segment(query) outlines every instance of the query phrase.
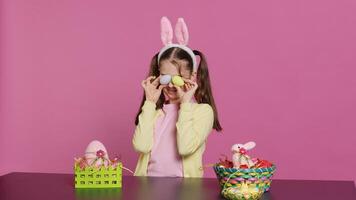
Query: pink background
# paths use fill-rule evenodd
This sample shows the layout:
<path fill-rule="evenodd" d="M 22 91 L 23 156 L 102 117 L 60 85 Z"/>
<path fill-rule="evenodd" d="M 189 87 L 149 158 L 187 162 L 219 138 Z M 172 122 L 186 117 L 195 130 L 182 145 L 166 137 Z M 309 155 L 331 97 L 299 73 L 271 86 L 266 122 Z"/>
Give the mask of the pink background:
<path fill-rule="evenodd" d="M 295 0 L 243 1 L 239 0 L 225 1 L 125 1 L 104 1 L 2 0 L 0 7 L 0 62 L 0 104 L 1 108 L 0 145 L 0 174 L 18 171 L 72 173 L 73 157 L 82 155 L 87 144 L 94 139 L 102 140 L 111 154 L 121 154 L 125 166 L 134 170 L 138 156 L 132 148 L 131 140 L 134 129 L 134 119 L 143 93 L 140 83 L 147 73 L 149 60 L 161 47 L 159 23 L 161 16 L 167 15 L 175 24 L 177 17 L 184 17 L 190 29 L 190 46 L 205 53 L 208 59 L 215 98 L 224 130 L 221 134 L 213 133 L 209 138 L 204 158 L 204 164 L 216 162 L 221 153 L 229 154 L 231 144 L 255 140 L 258 146 L 250 154 L 276 162 L 278 169 L 275 178 L 286 179 L 316 179 L 355 180 L 356 134 L 356 56 L 356 2 L 352 0 Z M 212 169 L 207 168 L 205 176 L 214 177 Z"/>

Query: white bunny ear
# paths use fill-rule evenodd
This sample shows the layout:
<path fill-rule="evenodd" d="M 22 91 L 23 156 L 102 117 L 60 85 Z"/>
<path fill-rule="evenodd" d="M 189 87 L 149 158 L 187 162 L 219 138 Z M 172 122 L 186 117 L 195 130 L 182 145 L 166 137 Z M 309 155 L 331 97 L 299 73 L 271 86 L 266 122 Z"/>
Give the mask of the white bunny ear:
<path fill-rule="evenodd" d="M 187 45 L 188 44 L 189 36 L 187 25 L 185 23 L 183 18 L 178 18 L 178 20 L 175 27 L 175 35 L 177 40 L 179 44 L 183 45 Z"/>
<path fill-rule="evenodd" d="M 256 143 L 252 141 L 250 142 L 248 142 L 244 144 L 244 148 L 247 150 L 249 150 L 253 149 L 256 145 Z"/>
<path fill-rule="evenodd" d="M 161 18 L 161 39 L 163 44 L 166 45 L 171 44 L 173 39 L 173 31 L 172 26 L 168 18 L 164 16 L 164 17 Z"/>

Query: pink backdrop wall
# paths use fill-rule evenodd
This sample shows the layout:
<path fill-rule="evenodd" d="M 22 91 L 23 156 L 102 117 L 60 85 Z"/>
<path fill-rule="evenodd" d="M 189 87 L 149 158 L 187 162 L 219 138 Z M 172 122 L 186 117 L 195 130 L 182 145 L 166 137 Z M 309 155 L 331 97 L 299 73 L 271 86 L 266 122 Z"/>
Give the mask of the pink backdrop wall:
<path fill-rule="evenodd" d="M 275 162 L 278 167 L 276 178 L 287 179 L 319 179 L 356 180 L 356 154 L 355 136 L 356 128 L 356 83 L 355 78 L 356 52 L 356 3 L 352 0 L 330 1 L 326 0 L 212 1 L 125 1 L 48 1 L 2 0 L 0 9 L 0 36 L 1 40 L 0 91 L 1 120 L 0 133 L 0 175 L 14 171 L 72 173 L 73 157 L 81 155 L 89 141 L 97 139 L 104 143 L 111 154 L 121 154 L 125 165 L 133 170 L 138 156 L 130 145 L 134 127 L 134 119 L 142 94 L 140 82 L 146 75 L 150 59 L 161 47 L 159 28 L 160 16 L 167 15 L 174 23 L 179 16 L 185 17 L 191 33 L 190 46 L 204 52 L 208 59 L 213 87 L 222 125 L 224 130 L 222 134 L 213 133 L 209 138 L 204 159 L 205 164 L 216 162 L 221 152 L 228 154 L 232 143 L 256 140 L 257 147 L 252 154 Z M 205 176 L 214 177 L 213 170 L 207 169 Z"/>

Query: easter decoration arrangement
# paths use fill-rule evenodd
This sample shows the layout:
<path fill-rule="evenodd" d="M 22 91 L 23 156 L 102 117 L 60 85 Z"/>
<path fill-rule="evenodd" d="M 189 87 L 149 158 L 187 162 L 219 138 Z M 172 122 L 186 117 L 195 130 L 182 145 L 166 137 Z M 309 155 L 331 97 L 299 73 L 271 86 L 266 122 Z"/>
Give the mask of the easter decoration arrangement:
<path fill-rule="evenodd" d="M 169 84 L 171 82 L 175 85 L 179 87 L 183 86 L 184 85 L 184 81 L 181 76 L 176 75 L 172 77 L 171 75 L 163 75 L 160 79 L 160 84 L 165 85 Z"/>
<path fill-rule="evenodd" d="M 219 181 L 219 183 L 222 189 L 221 193 L 223 197 L 227 199 L 240 200 L 256 200 L 261 198 L 264 192 L 268 191 L 271 185 L 272 177 L 276 169 L 275 165 L 268 161 L 257 158 L 252 158 L 248 155 L 248 151 L 252 149 L 256 146 L 256 142 L 248 142 L 245 144 L 234 144 L 231 149 L 232 153 L 232 160 L 229 160 L 226 156 L 220 160 L 220 162 L 213 165 L 213 168 Z"/>
<path fill-rule="evenodd" d="M 122 169 L 128 170 L 132 173 L 132 171 L 124 167 L 118 157 L 114 157 L 113 159 L 110 159 L 106 149 L 101 143 L 97 141 L 92 141 L 88 146 L 85 152 L 85 156 L 73 159 L 75 160 L 74 167 L 74 182 L 75 188 L 121 188 L 122 184 Z"/>

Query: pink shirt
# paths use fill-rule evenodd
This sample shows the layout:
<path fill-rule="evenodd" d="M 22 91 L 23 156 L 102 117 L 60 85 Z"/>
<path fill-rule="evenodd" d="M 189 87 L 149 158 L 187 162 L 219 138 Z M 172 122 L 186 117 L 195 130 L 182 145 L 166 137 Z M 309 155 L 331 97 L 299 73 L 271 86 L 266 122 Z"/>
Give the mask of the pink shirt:
<path fill-rule="evenodd" d="M 179 177 L 183 177 L 183 172 L 182 159 L 178 152 L 177 147 L 176 132 L 176 124 L 178 117 L 179 104 L 164 104 L 162 109 L 164 114 L 158 117 L 156 121 L 154 133 L 154 141 L 147 170 L 147 176 L 162 176 Z"/>

